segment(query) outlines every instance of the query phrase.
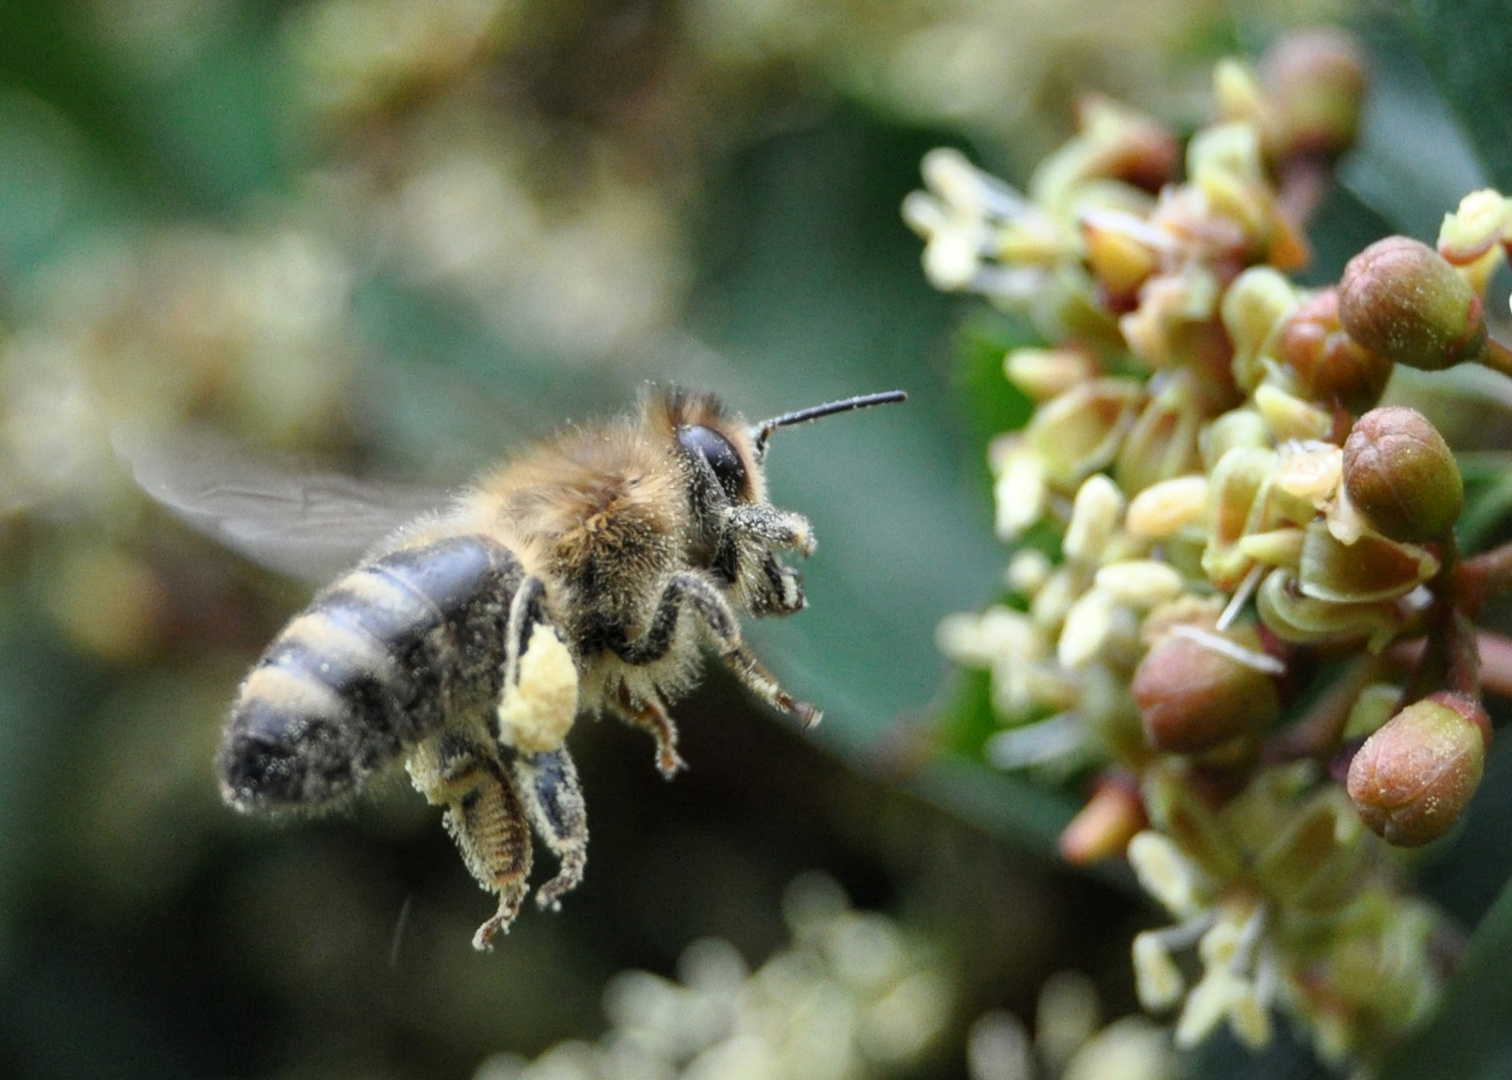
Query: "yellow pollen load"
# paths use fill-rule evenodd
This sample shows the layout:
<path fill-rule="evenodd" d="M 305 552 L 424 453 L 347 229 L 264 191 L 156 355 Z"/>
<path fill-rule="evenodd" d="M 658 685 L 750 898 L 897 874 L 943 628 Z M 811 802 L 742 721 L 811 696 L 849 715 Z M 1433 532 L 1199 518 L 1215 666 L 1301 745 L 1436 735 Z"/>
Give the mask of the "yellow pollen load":
<path fill-rule="evenodd" d="M 526 753 L 550 752 L 561 748 L 576 716 L 579 702 L 577 670 L 564 643 L 548 626 L 537 625 L 519 662 L 518 682 L 507 685 L 497 711 L 500 739 Z"/>

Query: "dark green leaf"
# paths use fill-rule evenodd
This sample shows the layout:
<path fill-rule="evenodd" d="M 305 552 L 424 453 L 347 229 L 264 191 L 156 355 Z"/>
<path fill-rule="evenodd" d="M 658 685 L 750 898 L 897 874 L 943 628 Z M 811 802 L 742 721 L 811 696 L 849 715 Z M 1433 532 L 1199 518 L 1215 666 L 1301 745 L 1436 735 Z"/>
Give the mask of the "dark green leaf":
<path fill-rule="evenodd" d="M 955 379 L 969 431 L 983 445 L 996 434 L 1021 428 L 1032 414 L 1033 403 L 1005 379 L 1003 364 L 1009 349 L 1044 344 L 1022 320 L 989 309 L 978 308 L 957 333 Z"/>
<path fill-rule="evenodd" d="M 1003 728 L 991 705 L 991 677 L 987 671 L 962 671 L 956 680 L 943 715 L 942 746 L 945 751 L 979 758 L 983 746 L 992 735 Z"/>
<path fill-rule="evenodd" d="M 1476 1080 L 1507 1075 L 1512 1068 L 1512 995 L 1507 992 L 1507 973 L 1512 957 L 1512 890 L 1504 890 L 1477 930 L 1446 992 L 1434 1021 L 1396 1054 L 1381 1074 L 1381 1080 L 1416 1080 L 1430 1076 L 1438 1080 Z"/>
<path fill-rule="evenodd" d="M 1505 0 L 1416 0 L 1412 8 L 1414 29 L 1424 58 L 1478 153 L 1492 183 L 1505 188 L 1512 186 L 1512 79 L 1507 65 L 1512 54 L 1512 17 Z"/>
<path fill-rule="evenodd" d="M 993 835 L 1004 837 L 1043 854 L 1054 854 L 1058 836 L 1076 811 L 1078 800 L 976 762 L 954 757 L 941 757 L 926 767 L 908 784 L 915 793 Z"/>

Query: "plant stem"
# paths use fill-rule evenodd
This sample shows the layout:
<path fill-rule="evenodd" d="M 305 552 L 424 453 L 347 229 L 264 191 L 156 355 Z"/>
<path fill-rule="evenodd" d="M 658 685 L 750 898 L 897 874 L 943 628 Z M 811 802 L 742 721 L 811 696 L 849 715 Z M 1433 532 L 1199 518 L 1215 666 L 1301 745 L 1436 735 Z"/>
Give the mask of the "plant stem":
<path fill-rule="evenodd" d="M 1394 654 L 1389 652 L 1380 655 L 1359 657 L 1352 661 L 1348 670 L 1314 702 L 1303 716 L 1268 740 L 1262 754 L 1267 761 L 1278 762 L 1308 759 L 1327 763 L 1336 755 L 1343 743 L 1343 734 L 1355 702 L 1366 686 L 1384 677 L 1388 669 L 1395 666 Z"/>
<path fill-rule="evenodd" d="M 1512 542 L 1486 551 L 1459 563 L 1453 574 L 1454 580 L 1453 588 L 1460 607 L 1472 616 L 1488 598 L 1512 592 Z"/>
<path fill-rule="evenodd" d="M 1485 351 L 1477 362 L 1502 374 L 1512 377 L 1512 350 L 1493 339 L 1488 338 Z"/>

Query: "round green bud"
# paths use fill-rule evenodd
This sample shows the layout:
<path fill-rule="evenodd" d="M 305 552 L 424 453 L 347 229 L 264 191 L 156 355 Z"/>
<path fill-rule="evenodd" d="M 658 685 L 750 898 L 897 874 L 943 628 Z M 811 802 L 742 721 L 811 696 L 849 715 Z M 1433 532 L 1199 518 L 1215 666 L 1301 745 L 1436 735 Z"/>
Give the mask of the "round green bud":
<path fill-rule="evenodd" d="M 1357 420 L 1343 446 L 1342 481 L 1350 503 L 1380 535 L 1399 542 L 1418 543 L 1445 538 L 1458 519 L 1464 503 L 1463 483 L 1450 448 L 1431 422 L 1414 409 L 1402 405 L 1372 409 Z"/>
<path fill-rule="evenodd" d="M 1459 693 L 1441 692 L 1405 707 L 1365 741 L 1350 763 L 1346 785 L 1349 796 L 1366 825 L 1390 843 L 1399 846 L 1421 846 L 1445 834 L 1458 819 L 1480 783 L 1490 731 L 1488 716 L 1477 700 Z"/>
<path fill-rule="evenodd" d="M 1425 370 L 1440 370 L 1462 362 L 1479 360 L 1486 352 L 1487 338 L 1482 299 L 1464 278 L 1431 247 L 1405 236 L 1392 236 L 1372 244 L 1348 262 L 1340 284 L 1339 315 L 1344 328 L 1359 344 L 1394 362 Z"/>

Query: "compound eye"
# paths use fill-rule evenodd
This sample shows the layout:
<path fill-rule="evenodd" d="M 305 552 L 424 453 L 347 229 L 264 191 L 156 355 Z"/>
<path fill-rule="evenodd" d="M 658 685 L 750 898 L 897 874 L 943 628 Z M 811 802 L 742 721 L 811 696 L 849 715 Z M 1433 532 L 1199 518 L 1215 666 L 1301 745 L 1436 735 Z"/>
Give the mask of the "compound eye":
<path fill-rule="evenodd" d="M 686 452 L 701 457 L 709 465 L 727 496 L 733 501 L 737 501 L 746 480 L 746 471 L 736 450 L 729 440 L 715 430 L 702 425 L 693 425 L 679 428 L 677 432 L 678 442 Z"/>

